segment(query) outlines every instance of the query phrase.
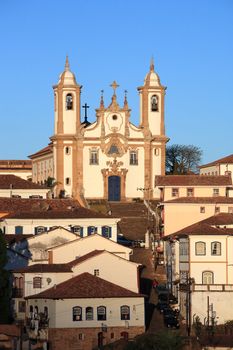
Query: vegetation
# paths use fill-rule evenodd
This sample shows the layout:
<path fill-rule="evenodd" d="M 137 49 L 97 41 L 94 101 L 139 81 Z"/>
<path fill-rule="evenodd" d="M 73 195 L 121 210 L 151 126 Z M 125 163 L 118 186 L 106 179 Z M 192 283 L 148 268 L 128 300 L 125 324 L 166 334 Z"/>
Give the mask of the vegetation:
<path fill-rule="evenodd" d="M 0 324 L 6 324 L 10 322 L 10 294 L 11 290 L 10 285 L 10 275 L 9 271 L 5 270 L 5 268 L 7 261 L 7 251 L 6 242 L 4 238 L 4 236 L 2 232 L 0 232 Z"/>
<path fill-rule="evenodd" d="M 198 169 L 198 166 L 200 163 L 202 155 L 202 151 L 200 148 L 193 145 L 183 145 L 173 144 L 175 145 L 168 146 L 166 150 L 166 173 L 169 174 L 174 175 L 196 173 Z"/>

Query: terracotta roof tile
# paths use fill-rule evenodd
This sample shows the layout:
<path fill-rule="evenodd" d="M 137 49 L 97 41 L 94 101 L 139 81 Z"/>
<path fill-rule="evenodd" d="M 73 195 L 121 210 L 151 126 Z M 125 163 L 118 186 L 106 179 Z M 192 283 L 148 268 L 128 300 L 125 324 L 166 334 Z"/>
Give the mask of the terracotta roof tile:
<path fill-rule="evenodd" d="M 33 159 L 47 154 L 51 154 L 53 153 L 52 144 L 51 142 L 49 145 L 40 150 L 33 154 L 28 156 L 29 158 Z"/>
<path fill-rule="evenodd" d="M 165 201 L 164 204 L 169 203 L 187 203 L 196 204 L 194 203 L 201 204 L 233 204 L 233 197 L 228 197 L 221 196 L 217 197 L 182 197 L 176 198 L 172 200 Z"/>
<path fill-rule="evenodd" d="M 233 154 L 230 155 L 225 157 L 224 157 L 209 163 L 199 166 L 199 168 L 203 168 L 215 165 L 229 163 L 231 163 L 229 164 L 233 163 Z"/>
<path fill-rule="evenodd" d="M 57 273 L 68 272 L 72 272 L 71 268 L 72 267 L 67 264 L 35 264 L 22 268 L 16 269 L 12 272 L 19 273 L 39 273 L 37 272 L 44 273 Z"/>
<path fill-rule="evenodd" d="M 92 275 L 88 273 L 83 273 L 64 282 L 59 284 L 54 287 L 35 295 L 30 296 L 25 299 L 62 299 L 85 298 L 109 298 L 132 297 L 143 297 L 144 295 L 133 292 L 117 285 Z"/>
<path fill-rule="evenodd" d="M 209 186 L 225 186 L 232 185 L 232 180 L 230 176 L 228 175 L 215 176 L 203 175 L 166 175 L 164 176 L 155 176 L 155 186 Z"/>
<path fill-rule="evenodd" d="M 4 238 L 9 245 L 20 242 L 21 241 L 25 240 L 35 235 L 31 234 L 4 234 Z"/>
<path fill-rule="evenodd" d="M 233 214 L 229 213 L 219 213 L 215 215 L 203 220 L 202 222 L 211 225 L 232 225 L 233 223 Z"/>
<path fill-rule="evenodd" d="M 32 168 L 32 161 L 30 160 L 0 160 L 0 169 L 3 170 L 21 169 L 22 170 L 31 170 Z"/>
<path fill-rule="evenodd" d="M 6 174 L 0 174 L 0 189 L 46 189 L 46 187 L 32 182 L 32 181 L 25 180 L 18 176 Z"/>

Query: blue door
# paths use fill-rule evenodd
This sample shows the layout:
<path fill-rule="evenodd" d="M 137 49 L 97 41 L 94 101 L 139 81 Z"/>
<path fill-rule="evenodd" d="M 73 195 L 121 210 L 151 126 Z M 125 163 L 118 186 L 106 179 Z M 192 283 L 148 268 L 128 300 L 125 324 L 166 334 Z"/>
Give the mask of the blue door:
<path fill-rule="evenodd" d="M 118 176 L 109 176 L 108 179 L 108 200 L 111 201 L 120 201 L 121 197 L 120 195 L 121 191 L 121 178 Z"/>

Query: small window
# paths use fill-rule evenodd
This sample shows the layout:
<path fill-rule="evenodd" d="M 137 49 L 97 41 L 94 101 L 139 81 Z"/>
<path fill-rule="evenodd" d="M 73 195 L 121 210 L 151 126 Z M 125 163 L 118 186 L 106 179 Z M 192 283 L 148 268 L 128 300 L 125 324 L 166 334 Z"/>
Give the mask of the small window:
<path fill-rule="evenodd" d="M 138 165 L 138 152 L 136 151 L 130 151 L 130 165 Z"/>
<path fill-rule="evenodd" d="M 102 320 L 100 321 L 105 320 L 106 320 L 106 307 L 104 306 L 100 306 L 98 307 L 97 308 L 97 320 Z"/>
<path fill-rule="evenodd" d="M 112 118 L 113 120 L 117 120 L 117 115 L 113 115 Z"/>
<path fill-rule="evenodd" d="M 22 313 L 26 312 L 26 302 L 24 301 L 19 301 L 18 304 L 18 312 Z"/>
<path fill-rule="evenodd" d="M 40 277 L 34 277 L 33 280 L 33 288 L 42 288 L 42 278 Z"/>
<path fill-rule="evenodd" d="M 102 236 L 106 238 L 111 238 L 112 234 L 111 233 L 111 229 L 112 231 L 111 227 L 107 226 L 103 226 L 102 229 Z"/>
<path fill-rule="evenodd" d="M 79 333 L 78 337 L 80 341 L 81 340 L 84 340 L 85 339 L 85 335 L 83 333 Z"/>
<path fill-rule="evenodd" d="M 93 308 L 91 307 L 86 307 L 86 320 L 93 320 Z"/>
<path fill-rule="evenodd" d="M 15 234 L 23 234 L 23 227 L 21 226 L 16 226 L 15 229 Z"/>
<path fill-rule="evenodd" d="M 98 150 L 96 149 L 92 149 L 94 150 L 90 150 L 90 165 L 98 165 L 99 163 L 98 154 Z"/>
<path fill-rule="evenodd" d="M 47 228 L 43 226 L 37 226 L 39 227 L 35 227 L 35 234 L 39 234 L 47 231 Z"/>
<path fill-rule="evenodd" d="M 155 156 L 159 156 L 159 148 L 155 148 L 154 150 L 154 154 Z"/>
<path fill-rule="evenodd" d="M 115 333 L 111 332 L 110 337 L 112 339 L 114 339 L 114 334 Z"/>
<path fill-rule="evenodd" d="M 221 213 L 220 212 L 220 207 L 215 207 L 215 214 Z"/>
<path fill-rule="evenodd" d="M 187 197 L 194 197 L 194 188 L 187 188 Z"/>
<path fill-rule="evenodd" d="M 88 235 L 93 235 L 91 234 L 97 233 L 97 227 L 93 226 L 89 226 L 87 232 L 88 230 Z"/>
<path fill-rule="evenodd" d="M 73 307 L 72 311 L 73 317 L 73 321 L 82 321 L 82 308 L 80 306 L 77 306 Z"/>
<path fill-rule="evenodd" d="M 98 278 L 99 274 L 99 269 L 94 269 L 94 276 L 97 276 Z"/>
<path fill-rule="evenodd" d="M 185 242 L 181 241 L 179 245 L 179 252 L 180 256 L 187 256 L 189 252 L 189 246 L 188 242 Z"/>
<path fill-rule="evenodd" d="M 211 255 L 221 255 L 221 243 L 219 242 L 212 242 L 211 245 Z"/>
<path fill-rule="evenodd" d="M 213 284 L 214 282 L 214 276 L 213 272 L 209 271 L 204 271 L 202 274 L 202 284 Z"/>
<path fill-rule="evenodd" d="M 172 188 L 172 197 L 179 197 L 179 189 L 177 188 Z"/>
<path fill-rule="evenodd" d="M 72 94 L 67 94 L 66 97 L 66 109 L 68 110 L 72 110 L 73 108 L 73 98 Z"/>
<path fill-rule="evenodd" d="M 201 206 L 203 207 L 200 207 L 200 213 L 205 213 L 205 207 Z"/>
<path fill-rule="evenodd" d="M 66 181 L 66 185 L 70 185 L 71 182 L 69 177 L 67 177 L 65 181 Z"/>
<path fill-rule="evenodd" d="M 122 305 L 120 309 L 121 313 L 121 320 L 130 320 L 130 307 L 126 305 L 123 305 L 123 307 Z"/>
<path fill-rule="evenodd" d="M 151 110 L 152 112 L 157 111 L 158 111 L 158 97 L 157 95 L 153 95 L 151 98 Z"/>
<path fill-rule="evenodd" d="M 72 152 L 71 151 L 70 147 L 66 146 L 68 147 L 65 147 L 65 154 L 68 155 Z"/>
<path fill-rule="evenodd" d="M 219 196 L 219 189 L 218 188 L 214 188 L 213 191 L 213 195 L 214 197 Z"/>
<path fill-rule="evenodd" d="M 231 176 L 231 171 L 225 171 L 225 175 Z"/>
<path fill-rule="evenodd" d="M 75 232 L 73 233 L 80 235 L 78 236 L 83 237 L 83 227 L 79 226 L 73 226 L 72 228 L 72 232 Z"/>
<path fill-rule="evenodd" d="M 196 242 L 195 245 L 195 254 L 198 255 L 206 255 L 206 243 L 204 242 Z"/>

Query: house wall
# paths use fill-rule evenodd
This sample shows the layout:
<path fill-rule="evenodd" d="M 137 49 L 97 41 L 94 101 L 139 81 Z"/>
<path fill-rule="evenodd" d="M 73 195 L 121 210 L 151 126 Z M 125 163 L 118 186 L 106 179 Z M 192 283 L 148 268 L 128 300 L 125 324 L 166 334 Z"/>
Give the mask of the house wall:
<path fill-rule="evenodd" d="M 0 197 L 4 197 L 9 198 L 16 195 L 21 197 L 22 198 L 28 198 L 31 196 L 40 196 L 43 198 L 47 198 L 49 191 L 48 189 L 10 189 L 4 190 L 6 189 L 0 189 Z"/>
<path fill-rule="evenodd" d="M 191 187 L 194 191 L 194 193 L 193 197 L 213 197 L 213 190 L 215 189 L 219 189 L 219 196 L 226 196 L 226 186 L 165 186 L 164 188 L 163 186 L 164 196 L 163 200 L 165 201 L 172 200 L 179 197 L 187 197 L 187 189 Z M 172 194 L 172 189 L 174 188 L 178 189 L 179 193 L 178 197 L 173 197 Z"/>
<path fill-rule="evenodd" d="M 53 263 L 64 263 L 69 262 L 92 251 L 97 249 L 102 250 L 106 250 L 115 254 L 125 259 L 129 260 L 130 254 L 132 250 L 128 248 L 116 243 L 114 244 L 112 241 L 102 237 L 99 235 L 93 235 L 95 236 L 90 236 L 86 238 L 76 240 L 65 245 L 61 245 L 55 248 L 49 249 L 52 251 L 53 259 Z"/>
<path fill-rule="evenodd" d="M 94 275 L 94 270 L 99 270 L 99 277 L 120 286 L 137 293 L 139 292 L 138 279 L 138 271 L 137 264 L 130 262 L 115 255 L 105 252 L 100 255 L 91 258 L 73 267 L 73 272 L 75 276 L 85 272 L 89 272 L 89 273 Z M 124 271 L 124 273 L 121 272 Z"/>

